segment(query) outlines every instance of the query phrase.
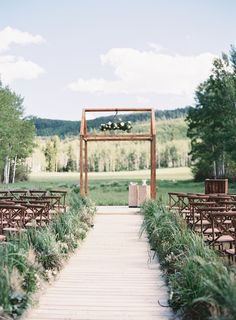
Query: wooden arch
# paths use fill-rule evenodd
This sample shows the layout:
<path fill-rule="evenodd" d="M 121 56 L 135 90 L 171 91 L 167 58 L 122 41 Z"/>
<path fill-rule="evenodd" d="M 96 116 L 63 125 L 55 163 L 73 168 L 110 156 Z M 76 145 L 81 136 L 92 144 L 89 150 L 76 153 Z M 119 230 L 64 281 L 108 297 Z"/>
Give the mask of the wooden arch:
<path fill-rule="evenodd" d="M 151 193 L 151 198 L 154 199 L 156 198 L 156 137 L 155 116 L 154 108 L 91 108 L 86 108 L 82 110 L 82 114 L 80 132 L 80 195 L 88 195 L 88 142 L 91 141 L 150 141 L 151 167 L 150 185 Z M 144 134 L 129 134 L 121 135 L 123 134 L 107 135 L 87 133 L 87 128 L 86 113 L 90 112 L 150 112 L 150 133 Z"/>

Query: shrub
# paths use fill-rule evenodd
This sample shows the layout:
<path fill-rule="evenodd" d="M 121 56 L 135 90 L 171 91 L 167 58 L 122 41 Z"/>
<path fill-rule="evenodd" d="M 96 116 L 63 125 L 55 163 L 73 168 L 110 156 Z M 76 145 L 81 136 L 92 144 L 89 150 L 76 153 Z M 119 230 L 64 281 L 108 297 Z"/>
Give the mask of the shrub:
<path fill-rule="evenodd" d="M 231 320 L 236 319 L 236 307 L 235 303 L 236 295 L 236 271 L 229 268 L 217 254 L 214 250 L 206 246 L 202 238 L 188 229 L 184 221 L 178 216 L 166 210 L 160 202 L 148 201 L 143 205 L 144 219 L 143 227 L 147 233 L 153 250 L 157 252 L 162 266 L 166 272 L 167 276 L 167 281 L 170 287 L 171 292 L 169 302 L 175 311 L 185 319 L 223 319 Z"/>
<path fill-rule="evenodd" d="M 45 227 L 47 228 L 40 229 L 30 228 L 27 232 L 28 237 L 30 245 L 33 247 L 36 253 L 37 258 L 38 262 L 42 264 L 43 268 L 47 270 L 50 269 L 60 269 L 62 263 L 61 259 L 60 254 L 59 244 L 57 243 L 55 235 L 50 231 L 50 227 Z"/>

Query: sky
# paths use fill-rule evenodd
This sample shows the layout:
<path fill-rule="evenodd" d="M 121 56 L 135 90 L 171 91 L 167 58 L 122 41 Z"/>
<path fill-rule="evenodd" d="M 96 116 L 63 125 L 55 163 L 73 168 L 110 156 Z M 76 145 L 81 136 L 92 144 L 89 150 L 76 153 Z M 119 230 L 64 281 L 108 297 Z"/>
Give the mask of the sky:
<path fill-rule="evenodd" d="M 194 104 L 194 93 L 198 85 L 208 77 L 212 66 L 212 60 L 223 52 L 229 52 L 231 44 L 236 45 L 236 0 L 121 0 L 117 1 L 107 0 L 17 0 L 0 0 L 0 78 L 3 85 L 7 85 L 24 98 L 25 114 L 54 119 L 77 120 L 81 119 L 81 108 L 86 107 L 136 107 L 151 106 L 157 109 L 172 109 Z"/>

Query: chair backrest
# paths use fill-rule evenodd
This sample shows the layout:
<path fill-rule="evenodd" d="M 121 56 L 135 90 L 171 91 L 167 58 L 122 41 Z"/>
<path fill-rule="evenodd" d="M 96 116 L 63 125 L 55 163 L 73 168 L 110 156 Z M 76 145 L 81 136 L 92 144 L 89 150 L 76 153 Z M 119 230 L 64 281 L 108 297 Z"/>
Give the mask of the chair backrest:
<path fill-rule="evenodd" d="M 0 228 L 2 232 L 3 227 L 10 227 L 19 228 L 23 228 L 25 224 L 25 216 L 26 208 L 23 206 L 15 204 L 0 204 Z"/>

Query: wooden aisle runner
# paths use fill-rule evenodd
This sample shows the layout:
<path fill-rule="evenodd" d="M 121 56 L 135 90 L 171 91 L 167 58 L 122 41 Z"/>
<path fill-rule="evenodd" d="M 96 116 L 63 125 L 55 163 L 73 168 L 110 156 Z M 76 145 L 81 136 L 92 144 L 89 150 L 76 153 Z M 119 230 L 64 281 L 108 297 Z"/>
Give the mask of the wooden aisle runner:
<path fill-rule="evenodd" d="M 80 249 L 75 253 L 53 285 L 49 286 L 45 293 L 41 297 L 38 305 L 29 312 L 27 319 L 32 320 L 57 320 L 61 319 L 68 320 L 151 320 L 172 319 L 172 313 L 168 307 L 164 307 L 159 304 L 167 305 L 167 289 L 162 278 L 162 274 L 156 260 L 149 261 L 149 248 L 145 236 L 139 237 L 139 232 L 143 217 L 135 212 L 138 210 L 131 210 L 126 207 L 120 207 L 100 208 L 95 220 L 95 227 L 89 233 L 87 238 Z"/>

